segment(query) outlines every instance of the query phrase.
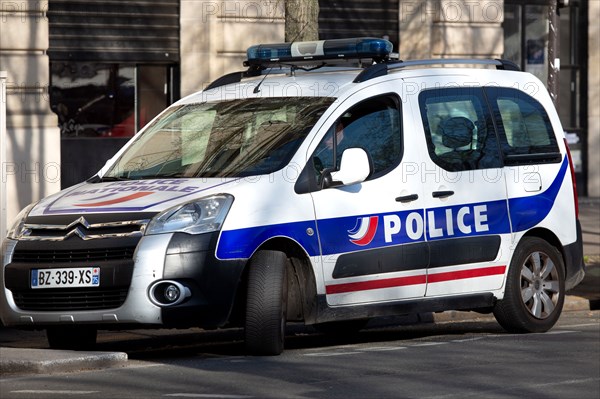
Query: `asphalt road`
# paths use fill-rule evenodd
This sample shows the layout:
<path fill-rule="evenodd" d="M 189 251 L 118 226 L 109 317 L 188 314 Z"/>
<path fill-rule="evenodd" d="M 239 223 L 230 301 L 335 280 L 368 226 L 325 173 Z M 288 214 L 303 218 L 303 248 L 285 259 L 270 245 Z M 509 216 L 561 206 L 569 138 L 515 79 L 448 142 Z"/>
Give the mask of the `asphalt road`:
<path fill-rule="evenodd" d="M 16 398 L 222 398 L 227 399 L 260 398 L 558 398 L 600 398 L 600 311 L 564 312 L 558 325 L 546 334 L 515 335 L 506 333 L 488 316 L 476 320 L 373 329 L 343 339 L 324 336 L 302 328 L 291 329 L 286 341 L 286 351 L 279 357 L 245 357 L 239 331 L 174 333 L 157 336 L 138 335 L 105 337 L 100 344 L 100 350 L 126 350 L 130 359 L 125 367 L 65 374 L 4 377 L 0 380 L 0 395 L 1 399 Z"/>

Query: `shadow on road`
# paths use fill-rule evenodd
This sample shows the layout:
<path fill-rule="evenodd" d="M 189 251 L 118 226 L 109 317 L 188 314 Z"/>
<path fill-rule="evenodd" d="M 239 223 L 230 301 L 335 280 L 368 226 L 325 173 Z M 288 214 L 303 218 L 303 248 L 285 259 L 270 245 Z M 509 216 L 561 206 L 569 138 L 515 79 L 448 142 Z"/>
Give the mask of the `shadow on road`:
<path fill-rule="evenodd" d="M 239 329 L 228 330 L 206 331 L 199 330 L 194 332 L 172 333 L 157 335 L 151 332 L 147 334 L 132 332 L 136 336 L 114 340 L 119 338 L 118 334 L 110 339 L 109 333 L 100 335 L 96 350 L 103 351 L 115 351 L 126 352 L 130 359 L 144 360 L 149 359 L 155 360 L 163 358 L 205 358 L 229 356 L 245 356 L 245 351 L 243 341 L 243 330 Z M 505 331 L 494 321 L 484 319 L 480 321 L 471 321 L 435 324 L 431 323 L 411 326 L 390 326 L 381 328 L 367 329 L 358 332 L 339 335 L 328 335 L 316 332 L 312 327 L 308 327 L 301 324 L 293 324 L 288 327 L 285 341 L 286 351 L 293 350 L 327 348 L 336 346 L 369 343 L 380 343 L 404 340 L 425 339 L 440 336 L 459 336 L 463 338 L 477 334 L 501 334 Z"/>

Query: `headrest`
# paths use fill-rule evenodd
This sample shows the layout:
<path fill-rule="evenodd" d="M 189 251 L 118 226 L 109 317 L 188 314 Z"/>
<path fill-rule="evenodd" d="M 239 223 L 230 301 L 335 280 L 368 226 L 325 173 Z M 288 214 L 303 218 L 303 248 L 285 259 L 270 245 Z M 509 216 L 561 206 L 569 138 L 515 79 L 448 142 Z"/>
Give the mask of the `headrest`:
<path fill-rule="evenodd" d="M 458 148 L 465 146 L 470 145 L 473 137 L 474 123 L 466 117 L 451 117 L 441 122 L 440 127 L 440 131 L 442 135 L 442 142 L 444 146 L 451 148 L 455 150 Z"/>

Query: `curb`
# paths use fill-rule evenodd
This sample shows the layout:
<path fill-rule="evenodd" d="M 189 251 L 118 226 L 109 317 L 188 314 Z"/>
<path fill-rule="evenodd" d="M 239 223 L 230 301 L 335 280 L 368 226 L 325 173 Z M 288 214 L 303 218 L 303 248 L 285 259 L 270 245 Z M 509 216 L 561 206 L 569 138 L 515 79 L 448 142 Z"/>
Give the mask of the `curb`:
<path fill-rule="evenodd" d="M 0 374 L 38 373 L 45 374 L 67 372 L 124 366 L 127 363 L 128 357 L 126 353 L 118 352 L 79 352 L 63 350 L 28 349 L 14 348 L 6 348 L 2 347 L 0 350 Z"/>
<path fill-rule="evenodd" d="M 563 307 L 563 311 L 571 311 L 590 310 L 590 300 L 583 297 L 575 296 L 567 296 Z"/>
<path fill-rule="evenodd" d="M 489 314 L 482 314 L 470 311 L 445 311 L 447 312 L 434 313 L 434 322 L 440 322 L 463 321 L 473 320 L 481 318 L 488 318 L 493 319 L 493 315 Z M 583 311 L 590 310 L 590 301 L 587 299 L 582 297 L 571 295 L 567 295 L 565 299 L 562 311 Z"/>

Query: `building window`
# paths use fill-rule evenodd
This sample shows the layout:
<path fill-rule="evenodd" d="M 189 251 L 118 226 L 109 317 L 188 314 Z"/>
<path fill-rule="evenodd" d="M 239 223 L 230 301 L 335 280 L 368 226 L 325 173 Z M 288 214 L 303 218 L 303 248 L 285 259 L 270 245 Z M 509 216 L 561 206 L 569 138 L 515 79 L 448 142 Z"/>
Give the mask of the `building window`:
<path fill-rule="evenodd" d="M 141 65 L 122 63 L 81 62 L 51 62 L 51 83 L 50 98 L 51 108 L 58 116 L 62 137 L 131 137 L 171 102 L 170 76 L 172 67 L 164 65 Z"/>
<path fill-rule="evenodd" d="M 511 60 L 521 66 L 522 69 L 533 74 L 543 82 L 547 82 L 548 66 L 548 59 L 547 55 L 548 43 L 548 7 L 544 5 L 526 4 L 505 4 L 505 10 L 503 26 L 504 32 L 504 46 L 505 44 L 504 58 Z"/>
<path fill-rule="evenodd" d="M 587 1 L 571 0 L 568 7 L 562 7 L 558 9 L 560 20 L 558 30 L 560 69 L 558 76 L 558 101 L 557 110 L 570 147 L 578 182 L 577 186 L 581 194 L 585 192 L 586 179 L 583 175 L 586 169 L 585 160 L 587 137 L 585 123 L 587 119 L 585 105 L 586 92 L 587 38 L 587 27 L 584 22 L 587 18 Z M 548 46 L 548 2 L 544 0 L 505 0 L 505 9 L 503 26 L 504 32 L 504 58 L 514 61 L 524 70 L 533 73 L 546 85 L 548 68 L 547 50 Z"/>
<path fill-rule="evenodd" d="M 399 17 L 400 7 L 400 0 L 372 0 L 368 1 L 362 0 L 319 0 L 319 18 L 318 22 L 319 36 L 321 40 L 353 37 L 368 36 L 384 38 L 392 42 L 395 49 L 399 49 L 399 39 L 400 21 Z"/>

